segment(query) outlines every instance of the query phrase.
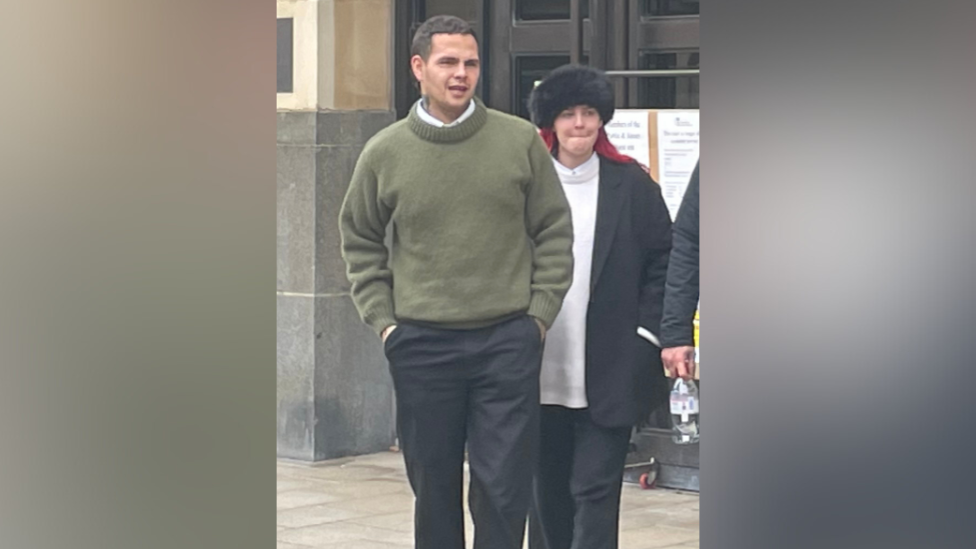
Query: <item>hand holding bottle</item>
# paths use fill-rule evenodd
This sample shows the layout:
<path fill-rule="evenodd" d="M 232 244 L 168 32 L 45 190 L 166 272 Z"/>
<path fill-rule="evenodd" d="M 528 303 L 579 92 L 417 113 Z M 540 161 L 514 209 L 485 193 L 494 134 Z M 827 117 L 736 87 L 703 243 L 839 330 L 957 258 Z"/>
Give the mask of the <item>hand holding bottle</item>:
<path fill-rule="evenodd" d="M 693 378 L 695 373 L 695 348 L 692 346 L 680 346 L 662 349 L 661 355 L 663 364 L 667 372 L 669 377 L 676 377 L 687 380 Z"/>

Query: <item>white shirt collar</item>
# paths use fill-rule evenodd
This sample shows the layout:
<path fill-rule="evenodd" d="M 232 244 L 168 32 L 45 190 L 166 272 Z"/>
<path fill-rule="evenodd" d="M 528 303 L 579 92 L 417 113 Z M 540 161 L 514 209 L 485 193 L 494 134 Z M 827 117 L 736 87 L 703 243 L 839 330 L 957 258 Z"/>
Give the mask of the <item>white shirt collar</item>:
<path fill-rule="evenodd" d="M 422 98 L 416 102 L 416 108 L 418 116 L 424 121 L 436 127 L 451 127 L 461 123 L 472 115 L 476 108 L 475 102 L 473 99 L 469 102 L 469 106 L 463 114 L 454 121 L 450 123 L 445 123 L 436 118 L 427 111 L 423 105 L 423 100 Z"/>
<path fill-rule="evenodd" d="M 569 183 L 587 182 L 598 176 L 600 166 L 599 155 L 594 151 L 589 159 L 574 169 L 570 169 L 562 164 L 554 157 L 553 159 L 554 165 L 562 181 Z"/>

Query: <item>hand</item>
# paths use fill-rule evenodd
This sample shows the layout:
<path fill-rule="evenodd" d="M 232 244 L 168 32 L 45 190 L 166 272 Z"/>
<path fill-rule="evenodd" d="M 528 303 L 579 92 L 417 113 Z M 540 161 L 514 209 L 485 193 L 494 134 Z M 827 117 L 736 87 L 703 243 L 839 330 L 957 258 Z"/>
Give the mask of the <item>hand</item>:
<path fill-rule="evenodd" d="M 532 317 L 538 326 L 540 331 L 540 341 L 544 341 L 546 334 L 547 331 L 545 325 L 542 321 L 535 317 Z"/>
<path fill-rule="evenodd" d="M 686 380 L 693 378 L 695 371 L 695 348 L 692 346 L 680 346 L 662 349 L 661 355 L 664 366 L 668 373 L 668 377 L 679 377 Z"/>
<path fill-rule="evenodd" d="M 397 325 L 391 325 L 387 327 L 381 332 L 381 338 L 383 343 L 386 343 L 385 342 L 389 336 L 397 327 Z"/>

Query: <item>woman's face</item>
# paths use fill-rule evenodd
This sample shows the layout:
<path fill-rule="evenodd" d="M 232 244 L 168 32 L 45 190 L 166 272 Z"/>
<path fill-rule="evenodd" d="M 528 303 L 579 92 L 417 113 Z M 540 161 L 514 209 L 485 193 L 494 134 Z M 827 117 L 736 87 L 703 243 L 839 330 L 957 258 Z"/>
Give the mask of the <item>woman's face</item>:
<path fill-rule="evenodd" d="M 583 156 L 592 153 L 599 130 L 602 126 L 602 122 L 597 110 L 588 106 L 582 105 L 569 108 L 561 112 L 556 118 L 553 128 L 557 138 L 560 148 L 575 156 Z"/>

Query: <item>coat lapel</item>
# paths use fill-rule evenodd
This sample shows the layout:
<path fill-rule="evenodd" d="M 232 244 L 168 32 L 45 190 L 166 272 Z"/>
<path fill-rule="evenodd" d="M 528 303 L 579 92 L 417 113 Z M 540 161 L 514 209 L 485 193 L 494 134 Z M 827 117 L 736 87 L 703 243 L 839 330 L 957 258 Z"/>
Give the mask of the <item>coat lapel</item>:
<path fill-rule="evenodd" d="M 590 291 L 592 295 L 609 255 L 615 233 L 620 217 L 619 213 L 623 203 L 623 194 L 621 184 L 620 167 L 613 162 L 600 158 L 599 187 L 596 224 L 594 238 L 593 261 L 591 276 L 591 286 Z"/>

